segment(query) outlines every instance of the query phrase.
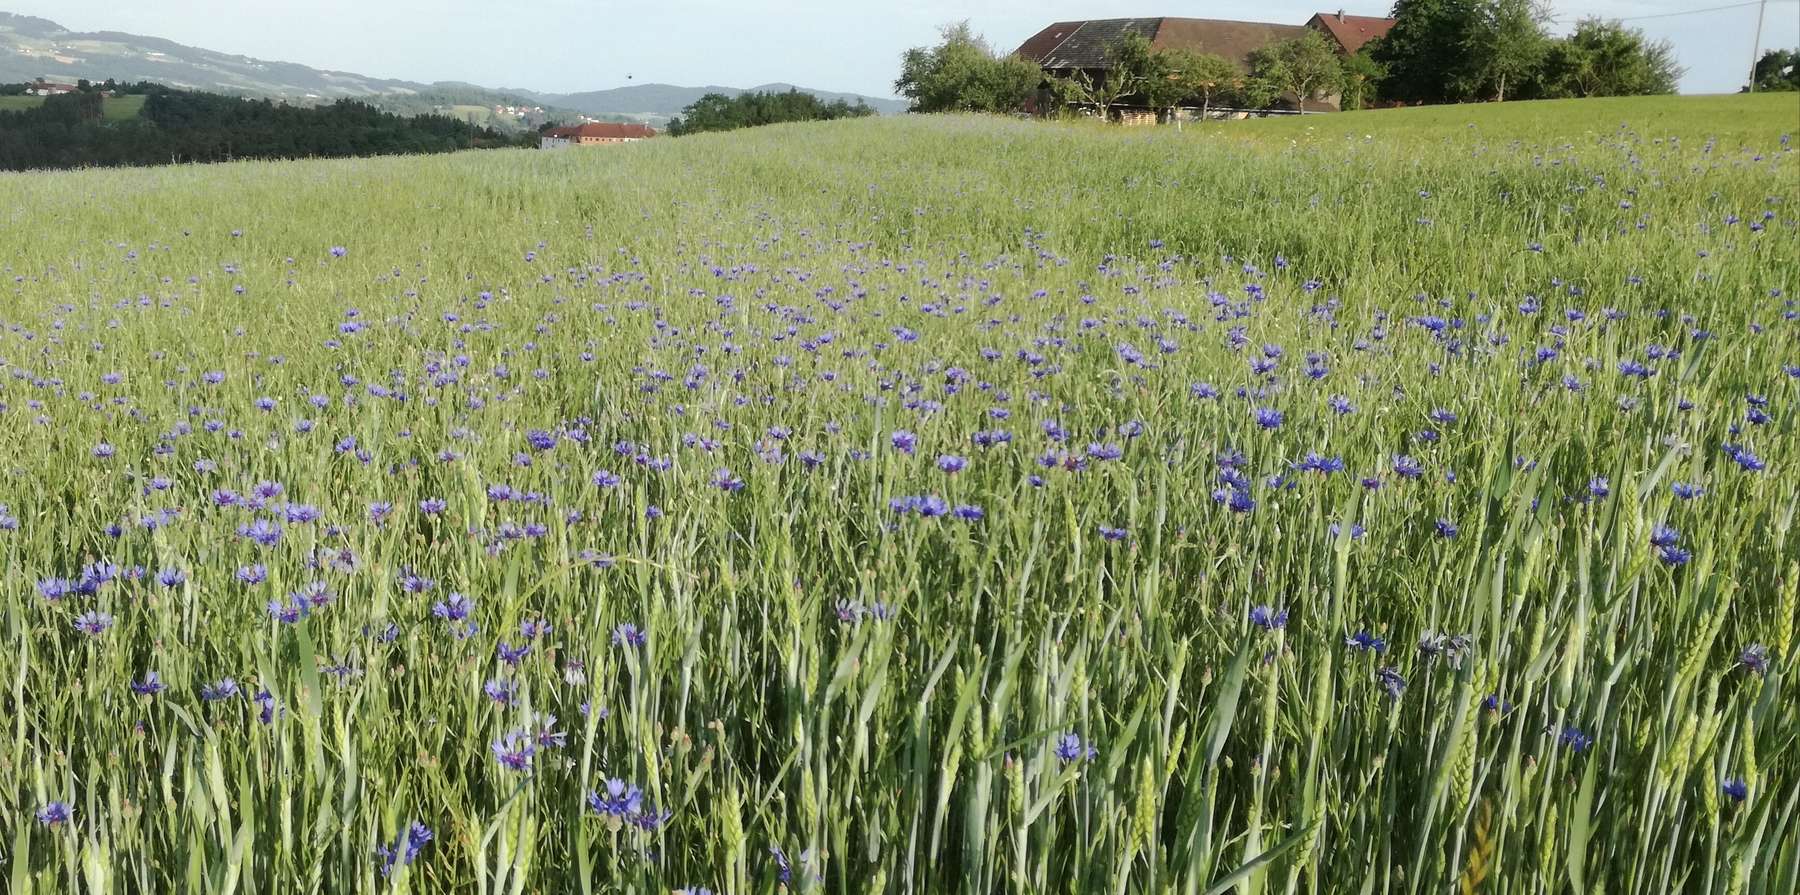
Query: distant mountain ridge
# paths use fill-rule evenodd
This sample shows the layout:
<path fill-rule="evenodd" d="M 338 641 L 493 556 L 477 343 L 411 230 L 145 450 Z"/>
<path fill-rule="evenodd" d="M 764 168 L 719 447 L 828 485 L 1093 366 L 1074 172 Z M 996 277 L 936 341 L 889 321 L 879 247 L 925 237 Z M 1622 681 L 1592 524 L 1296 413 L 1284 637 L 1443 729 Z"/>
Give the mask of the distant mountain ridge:
<path fill-rule="evenodd" d="M 166 39 L 111 31 L 75 32 L 47 19 L 0 12 L 0 83 L 31 81 L 41 77 L 72 83 L 78 79 L 134 81 L 147 80 L 184 88 L 298 102 L 327 102 L 342 98 L 362 99 L 383 108 L 408 114 L 454 107 L 457 115 L 474 108 L 538 106 L 550 117 L 569 113 L 661 123 L 707 92 L 736 96 L 742 92 L 796 89 L 787 84 L 769 84 L 754 88 L 700 87 L 648 84 L 560 95 L 521 89 L 494 89 L 458 82 L 424 83 L 373 77 L 186 46 Z M 885 115 L 905 111 L 906 103 L 897 100 L 797 87 L 822 99 L 862 100 Z"/>

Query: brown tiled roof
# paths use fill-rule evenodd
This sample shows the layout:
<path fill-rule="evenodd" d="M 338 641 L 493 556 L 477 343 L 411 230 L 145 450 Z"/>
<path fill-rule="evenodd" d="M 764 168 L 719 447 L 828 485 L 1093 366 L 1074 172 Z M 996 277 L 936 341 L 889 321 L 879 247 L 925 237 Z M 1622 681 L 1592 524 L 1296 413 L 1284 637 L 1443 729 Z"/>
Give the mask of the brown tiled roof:
<path fill-rule="evenodd" d="M 1151 43 L 1155 49 L 1183 49 L 1220 55 L 1248 71 L 1248 58 L 1254 51 L 1278 42 L 1303 36 L 1306 32 L 1305 27 L 1266 23 L 1184 18 L 1164 18 L 1162 27 Z"/>
<path fill-rule="evenodd" d="M 1340 13 L 1319 13 L 1307 22 L 1309 27 L 1319 28 L 1338 43 L 1346 54 L 1354 54 L 1372 39 L 1386 35 L 1392 29 L 1396 20 L 1392 18 L 1348 15 Z"/>
<path fill-rule="evenodd" d="M 1091 20 L 1054 23 L 1020 45 L 1017 53 L 1050 70 L 1103 69 L 1108 67 L 1107 50 L 1127 33 L 1137 33 L 1147 37 L 1156 49 L 1186 49 L 1220 55 L 1247 69 L 1247 57 L 1254 51 L 1275 42 L 1301 36 L 1306 33 L 1305 27 L 1264 23 L 1170 17 Z"/>
<path fill-rule="evenodd" d="M 653 137 L 657 134 L 653 128 L 639 124 L 609 123 L 590 123 L 577 126 L 567 126 L 554 128 L 547 132 L 545 136 L 568 139 L 583 138 L 624 139 L 641 139 Z"/>

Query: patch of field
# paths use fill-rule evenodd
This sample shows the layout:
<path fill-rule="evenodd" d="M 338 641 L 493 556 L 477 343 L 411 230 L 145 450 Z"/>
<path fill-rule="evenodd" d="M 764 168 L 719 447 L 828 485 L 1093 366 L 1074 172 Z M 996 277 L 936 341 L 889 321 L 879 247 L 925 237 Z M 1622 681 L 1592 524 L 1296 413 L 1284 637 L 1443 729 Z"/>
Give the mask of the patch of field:
<path fill-rule="evenodd" d="M 141 113 L 146 97 L 140 94 L 105 98 L 102 104 L 102 115 L 107 120 L 128 120 L 138 117 Z M 46 97 L 37 96 L 0 96 L 0 111 L 14 111 L 40 107 L 43 103 Z"/>
<path fill-rule="evenodd" d="M 351 888 L 370 891 L 1079 892 L 1785 892 L 1800 884 L 1799 644 L 1800 194 L 1791 106 L 1760 96 L 1415 109 L 1150 130 L 962 117 L 901 117 L 755 129 L 607 148 L 0 176 L 0 215 L 10 226 L 0 318 L 0 716 L 13 722 L 0 761 L 11 890 L 53 890 L 108 877 L 122 890 Z"/>
<path fill-rule="evenodd" d="M 102 106 L 102 115 L 107 120 L 130 120 L 138 117 L 141 113 L 147 97 L 142 95 L 127 95 L 106 98 Z"/>

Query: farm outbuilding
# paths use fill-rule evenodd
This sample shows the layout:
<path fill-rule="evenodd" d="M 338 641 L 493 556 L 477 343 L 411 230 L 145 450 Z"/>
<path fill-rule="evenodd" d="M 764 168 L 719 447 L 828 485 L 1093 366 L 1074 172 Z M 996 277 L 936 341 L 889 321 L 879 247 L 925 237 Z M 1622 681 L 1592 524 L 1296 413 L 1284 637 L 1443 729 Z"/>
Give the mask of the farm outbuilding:
<path fill-rule="evenodd" d="M 1388 18 L 1347 15 L 1342 12 L 1316 14 L 1303 25 L 1176 17 L 1154 17 L 1064 21 L 1051 24 L 1022 43 L 1015 54 L 1037 63 L 1049 78 L 1085 77 L 1100 83 L 1110 69 L 1109 50 L 1127 35 L 1136 34 L 1146 38 L 1153 50 L 1185 50 L 1222 56 L 1248 75 L 1251 55 L 1259 49 L 1315 31 L 1324 34 L 1343 56 L 1355 53 L 1370 40 L 1387 33 L 1395 20 Z M 1307 100 L 1303 111 L 1337 111 L 1337 97 L 1327 97 L 1324 101 Z M 1301 108 L 1292 96 L 1283 101 L 1291 108 Z"/>
<path fill-rule="evenodd" d="M 603 122 L 553 128 L 540 134 L 540 149 L 547 149 L 589 145 L 608 145 L 635 142 L 655 137 L 657 132 L 648 125 Z"/>

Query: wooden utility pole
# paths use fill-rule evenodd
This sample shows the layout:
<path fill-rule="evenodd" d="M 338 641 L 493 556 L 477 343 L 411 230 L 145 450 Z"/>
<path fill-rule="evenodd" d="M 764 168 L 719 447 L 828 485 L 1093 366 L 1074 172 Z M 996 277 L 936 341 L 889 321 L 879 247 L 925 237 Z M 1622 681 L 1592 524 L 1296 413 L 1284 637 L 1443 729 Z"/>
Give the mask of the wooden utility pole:
<path fill-rule="evenodd" d="M 1763 0 L 1759 6 L 1758 19 L 1752 48 L 1749 81 L 1747 92 L 1753 93 L 1756 85 L 1756 70 L 1759 59 L 1758 54 L 1760 43 L 1760 35 L 1766 10 L 1767 0 Z"/>

